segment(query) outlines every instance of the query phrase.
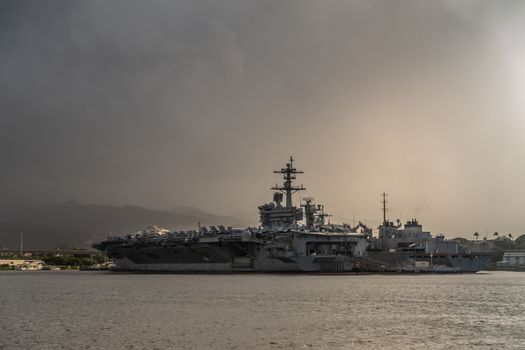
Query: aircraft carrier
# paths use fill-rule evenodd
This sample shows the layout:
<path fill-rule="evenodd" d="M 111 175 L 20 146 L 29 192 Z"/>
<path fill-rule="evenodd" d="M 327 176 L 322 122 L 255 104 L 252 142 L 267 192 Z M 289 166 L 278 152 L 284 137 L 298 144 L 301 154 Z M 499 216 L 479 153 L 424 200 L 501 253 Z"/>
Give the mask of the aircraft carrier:
<path fill-rule="evenodd" d="M 294 167 L 294 160 L 291 156 L 284 168 L 273 172 L 282 175 L 284 182 L 273 187 L 273 201 L 259 206 L 260 226 L 241 229 L 221 226 L 201 227 L 192 231 L 172 231 L 153 226 L 133 234 L 110 237 L 92 247 L 106 253 L 114 262 L 117 270 L 126 271 L 175 272 L 347 272 L 351 271 L 376 272 L 454 273 L 459 272 L 476 272 L 486 267 L 490 261 L 492 253 L 471 253 L 455 240 L 446 240 L 443 235 L 434 236 L 422 229 L 422 225 L 415 219 L 410 220 L 403 226 L 398 218 L 396 223 L 386 219 L 386 194 L 383 192 L 383 220 L 377 236 L 373 236 L 372 230 L 360 222 L 357 226 L 326 223 L 327 216 L 323 205 L 315 204 L 312 198 L 304 198 L 300 206 L 294 206 L 292 195 L 306 188 L 294 184 L 297 174 L 304 173 Z"/>
<path fill-rule="evenodd" d="M 290 157 L 289 162 L 282 168 L 273 172 L 282 175 L 284 182 L 273 187 L 273 201 L 259 206 L 260 227 L 240 229 L 220 226 L 200 227 L 193 231 L 172 231 L 153 226 L 132 235 L 114 236 L 93 246 L 95 248 L 106 253 L 115 263 L 117 270 L 126 271 L 188 272 L 344 272 L 353 271 L 355 260 L 365 254 L 371 230 L 360 223 L 356 228 L 346 224 L 327 224 L 323 205 L 315 204 L 312 198 L 305 198 L 299 207 L 293 204 L 293 194 L 305 190 L 303 185 L 298 186 L 293 183 L 297 175 L 304 173 L 294 167 L 294 159 Z"/>

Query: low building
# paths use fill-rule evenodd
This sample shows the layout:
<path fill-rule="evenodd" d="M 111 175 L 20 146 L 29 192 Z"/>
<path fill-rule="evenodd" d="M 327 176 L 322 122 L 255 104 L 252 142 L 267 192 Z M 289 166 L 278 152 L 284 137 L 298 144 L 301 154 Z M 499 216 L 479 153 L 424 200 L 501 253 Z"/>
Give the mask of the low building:
<path fill-rule="evenodd" d="M 497 270 L 514 270 L 525 271 L 525 251 L 506 251 L 503 255 L 502 261 L 497 262 Z"/>
<path fill-rule="evenodd" d="M 485 240 L 481 240 L 471 241 L 469 242 L 466 247 L 469 252 L 472 253 L 478 253 L 482 252 L 495 251 L 497 247 L 496 243 L 497 239 L 489 240 L 483 239 Z"/>
<path fill-rule="evenodd" d="M 8 267 L 8 268 L 20 270 L 41 270 L 44 268 L 45 264 L 43 261 L 39 260 L 34 260 L 12 259 L 0 259 L 0 266 Z"/>

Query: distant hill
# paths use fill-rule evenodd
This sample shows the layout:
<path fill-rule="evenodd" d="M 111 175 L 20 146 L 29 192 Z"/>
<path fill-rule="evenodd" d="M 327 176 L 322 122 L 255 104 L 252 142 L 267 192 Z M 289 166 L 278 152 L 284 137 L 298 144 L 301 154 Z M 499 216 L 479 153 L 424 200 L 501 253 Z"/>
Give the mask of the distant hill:
<path fill-rule="evenodd" d="M 216 225 L 242 227 L 255 224 L 231 217 L 214 215 L 194 208 L 186 207 L 175 207 L 169 210 L 153 210 L 136 206 L 124 206 L 120 207 L 108 205 L 82 204 L 73 201 L 61 204 L 32 207 L 0 209 L 0 247 L 9 248 L 18 248 L 20 239 L 20 232 L 24 232 L 24 246 L 28 249 L 45 249 L 60 245 L 65 248 L 70 247 L 86 247 L 110 234 L 134 232 L 153 224 L 168 228 L 185 230 L 197 228 L 199 221 L 203 226 Z"/>
<path fill-rule="evenodd" d="M 0 221 L 0 248 L 18 249 L 20 246 L 20 233 L 23 232 L 23 243 L 24 249 L 40 249 L 53 250 L 58 248 L 62 249 L 79 248 L 88 248 L 93 243 L 106 237 L 105 234 L 80 229 L 52 226 L 14 222 Z"/>
<path fill-rule="evenodd" d="M 167 211 L 174 214 L 190 216 L 199 218 L 202 224 L 207 222 L 215 225 L 219 224 L 224 226 L 241 227 L 252 226 L 257 225 L 257 218 L 254 214 L 253 218 L 245 215 L 238 215 L 224 216 L 211 214 L 201 210 L 192 207 L 184 206 L 175 206 L 168 209 Z"/>

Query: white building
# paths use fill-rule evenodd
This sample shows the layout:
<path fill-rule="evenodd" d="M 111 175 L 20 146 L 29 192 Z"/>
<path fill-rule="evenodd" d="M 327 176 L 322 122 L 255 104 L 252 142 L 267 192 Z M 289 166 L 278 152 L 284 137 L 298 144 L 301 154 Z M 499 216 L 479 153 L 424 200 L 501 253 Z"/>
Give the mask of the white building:
<path fill-rule="evenodd" d="M 502 260 L 503 261 L 497 262 L 497 268 L 500 270 L 525 270 L 525 251 L 509 251 L 504 253 Z"/>
<path fill-rule="evenodd" d="M 39 260 L 33 260 L 11 259 L 0 259 L 0 266 L 4 265 L 5 266 L 19 270 L 40 270 L 44 268 L 45 264 L 43 261 Z"/>

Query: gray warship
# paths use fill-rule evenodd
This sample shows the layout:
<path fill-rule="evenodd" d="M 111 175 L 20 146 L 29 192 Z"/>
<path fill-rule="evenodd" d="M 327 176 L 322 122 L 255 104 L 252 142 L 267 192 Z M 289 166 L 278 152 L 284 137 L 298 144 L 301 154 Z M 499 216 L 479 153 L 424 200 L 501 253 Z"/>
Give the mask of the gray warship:
<path fill-rule="evenodd" d="M 382 193 L 383 221 L 378 228 L 378 237 L 370 236 L 366 256 L 357 264 L 359 269 L 363 271 L 375 272 L 379 271 L 406 272 L 456 273 L 465 272 L 477 272 L 487 267 L 494 252 L 471 252 L 467 247 L 463 247 L 458 240 L 448 240 L 442 235 L 433 236 L 430 232 L 424 231 L 422 226 L 417 219 L 410 219 L 403 226 L 398 218 L 395 223 L 387 219 L 386 193 Z"/>
<path fill-rule="evenodd" d="M 353 270 L 355 262 L 366 253 L 371 230 L 361 224 L 355 227 L 345 224 L 331 224 L 325 222 L 327 215 L 323 205 L 315 204 L 312 198 L 305 198 L 299 207 L 293 205 L 292 197 L 294 193 L 306 190 L 303 185 L 298 186 L 293 183 L 297 175 L 304 173 L 294 167 L 294 160 L 291 156 L 286 166 L 273 172 L 283 176 L 284 182 L 271 188 L 274 192 L 272 202 L 259 206 L 260 226 L 241 229 L 220 226 L 202 227 L 192 231 L 172 231 L 153 226 L 133 234 L 109 237 L 104 241 L 92 246 L 106 254 L 115 262 L 116 270 L 127 271 L 173 272 L 348 272 Z"/>

